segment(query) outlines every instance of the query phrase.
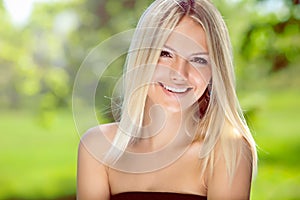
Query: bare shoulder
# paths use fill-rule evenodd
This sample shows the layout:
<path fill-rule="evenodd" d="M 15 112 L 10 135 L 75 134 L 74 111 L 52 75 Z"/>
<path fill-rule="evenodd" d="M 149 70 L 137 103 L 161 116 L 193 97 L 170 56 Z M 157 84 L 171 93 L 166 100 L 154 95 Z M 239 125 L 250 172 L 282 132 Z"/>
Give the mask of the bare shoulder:
<path fill-rule="evenodd" d="M 221 145 L 219 143 L 216 147 L 216 155 L 214 164 L 213 173 L 208 182 L 208 195 L 212 199 L 250 199 L 250 194 L 252 178 L 252 148 L 243 137 L 231 137 Z"/>
<path fill-rule="evenodd" d="M 104 137 L 110 141 L 112 141 L 115 134 L 118 128 L 118 123 L 107 123 L 109 124 L 104 124 L 93 127 L 87 130 L 83 136 L 82 135 L 81 142 L 90 142 L 97 139 L 102 138 Z"/>
<path fill-rule="evenodd" d="M 100 125 L 93 127 L 86 131 L 86 133 L 81 137 L 79 147 L 81 146 L 85 148 L 95 159 L 100 160 L 104 153 L 108 151 L 108 150 L 111 146 L 112 141 L 114 137 L 118 127 L 117 123 L 111 123 L 107 124 Z"/>
<path fill-rule="evenodd" d="M 117 123 L 113 123 L 111 124 L 107 124 L 94 127 L 88 130 L 83 136 L 80 141 L 78 152 L 77 182 L 77 199 L 109 199 L 110 194 L 110 190 L 107 172 L 107 167 L 103 164 L 102 160 L 105 153 L 110 148 L 111 142 L 114 136 L 117 129 Z"/>

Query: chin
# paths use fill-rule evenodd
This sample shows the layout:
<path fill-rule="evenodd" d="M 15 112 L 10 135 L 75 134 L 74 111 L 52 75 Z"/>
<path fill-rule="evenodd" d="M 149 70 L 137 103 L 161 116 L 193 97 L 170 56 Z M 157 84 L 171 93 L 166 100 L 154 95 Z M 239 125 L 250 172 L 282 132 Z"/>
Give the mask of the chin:
<path fill-rule="evenodd" d="M 192 109 L 195 104 L 194 102 L 194 104 L 184 105 L 180 105 L 180 103 L 176 103 L 178 104 L 167 104 L 169 105 L 164 104 L 160 104 L 161 107 L 167 112 L 173 114 L 183 113 L 184 112 Z"/>

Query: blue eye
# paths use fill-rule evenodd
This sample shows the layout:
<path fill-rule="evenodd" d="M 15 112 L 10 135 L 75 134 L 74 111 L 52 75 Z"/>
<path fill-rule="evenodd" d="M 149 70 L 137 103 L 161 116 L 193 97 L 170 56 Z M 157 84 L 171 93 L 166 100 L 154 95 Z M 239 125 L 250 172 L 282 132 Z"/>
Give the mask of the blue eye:
<path fill-rule="evenodd" d="M 197 64 L 207 65 L 208 63 L 209 62 L 205 59 L 201 57 L 195 57 L 190 61 L 192 62 L 199 63 Z"/>
<path fill-rule="evenodd" d="M 160 56 L 161 57 L 168 57 L 172 58 L 172 57 L 171 53 L 165 50 L 162 50 Z"/>

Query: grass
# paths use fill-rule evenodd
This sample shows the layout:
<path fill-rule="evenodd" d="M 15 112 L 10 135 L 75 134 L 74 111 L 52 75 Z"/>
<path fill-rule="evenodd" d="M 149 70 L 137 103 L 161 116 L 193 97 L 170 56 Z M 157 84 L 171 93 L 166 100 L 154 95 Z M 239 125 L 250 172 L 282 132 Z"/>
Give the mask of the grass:
<path fill-rule="evenodd" d="M 263 106 L 256 114 L 254 122 L 255 138 L 259 148 L 259 166 L 258 175 L 254 182 L 252 193 L 252 199 L 283 199 L 287 200 L 300 199 L 300 173 L 299 169 L 300 165 L 300 159 L 299 155 L 300 149 L 300 115 L 297 113 L 300 113 L 300 93 L 296 90 L 287 90 L 282 92 L 274 91 L 265 92 L 267 97 Z"/>
<path fill-rule="evenodd" d="M 28 112 L 14 111 L 1 113 L 0 118 L 1 123 L 0 127 L 1 133 L 0 158 L 0 199 L 16 198 L 17 199 L 52 199 L 63 196 L 67 196 L 75 194 L 76 176 L 76 162 L 77 146 L 79 139 L 75 130 L 71 112 L 61 112 L 57 113 L 56 117 L 51 127 L 46 128 L 39 125 L 35 115 Z"/>
<path fill-rule="evenodd" d="M 259 148 L 259 166 L 257 178 L 255 180 L 252 189 L 252 199 L 269 199 L 276 200 L 282 199 L 289 200 L 300 199 L 300 173 L 299 169 L 300 165 L 300 158 L 299 154 L 300 150 L 300 92 L 299 88 L 300 82 L 299 78 L 297 77 L 300 72 L 299 66 L 293 66 L 272 75 L 264 80 L 259 80 L 251 86 L 254 94 L 251 98 L 245 98 L 248 105 L 255 108 L 255 112 L 249 119 L 255 138 Z"/>
<path fill-rule="evenodd" d="M 77 145 L 80 137 L 76 133 L 71 111 L 58 112 L 52 125 L 48 128 L 44 128 L 40 126 L 35 116 L 29 112 L 15 111 L 4 112 L 0 112 L 0 128 L 1 132 L 0 149 L 0 199 L 58 199 L 75 194 L 76 176 L 76 163 Z M 269 89 L 259 89 L 255 92 L 243 97 L 242 106 L 254 110 L 249 117 L 249 122 L 254 134 L 254 136 L 259 148 L 259 165 L 258 174 L 254 182 L 252 189 L 251 199 L 255 200 L 282 199 L 289 200 L 300 199 L 300 158 L 299 154 L 300 150 L 300 93 L 296 86 L 283 90 L 277 86 Z M 268 88 L 265 85 L 261 88 Z"/>

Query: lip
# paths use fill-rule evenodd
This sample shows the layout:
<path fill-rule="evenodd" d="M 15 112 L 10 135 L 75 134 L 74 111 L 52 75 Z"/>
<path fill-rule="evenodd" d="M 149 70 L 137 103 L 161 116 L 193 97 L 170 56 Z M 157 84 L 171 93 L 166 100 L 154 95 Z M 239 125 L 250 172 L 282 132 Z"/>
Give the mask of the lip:
<path fill-rule="evenodd" d="M 191 87 L 189 86 L 184 86 L 178 87 L 170 86 L 161 82 L 158 82 L 158 83 L 164 90 L 165 91 L 169 93 L 179 95 L 183 95 L 187 93 L 194 88 Z"/>

